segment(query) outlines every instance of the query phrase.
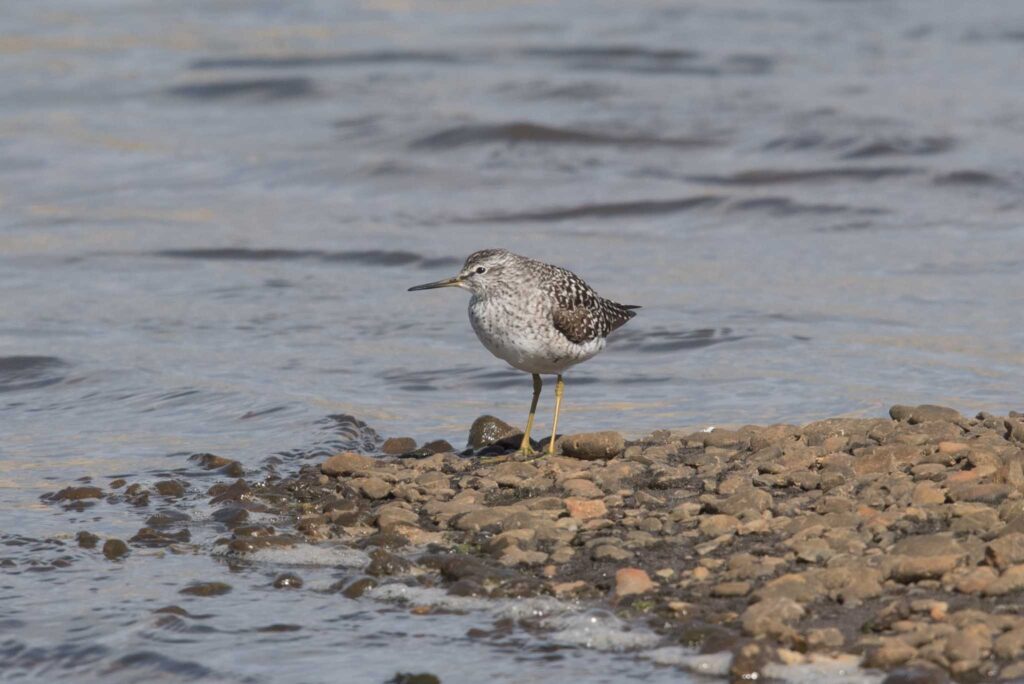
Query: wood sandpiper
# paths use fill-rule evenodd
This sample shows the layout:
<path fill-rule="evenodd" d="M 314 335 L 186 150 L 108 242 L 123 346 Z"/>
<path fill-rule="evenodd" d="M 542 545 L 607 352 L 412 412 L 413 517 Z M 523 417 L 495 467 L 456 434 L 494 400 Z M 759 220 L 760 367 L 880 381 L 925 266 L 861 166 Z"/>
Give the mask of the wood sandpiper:
<path fill-rule="evenodd" d="M 633 317 L 638 306 L 620 304 L 601 297 L 579 277 L 566 269 L 515 254 L 503 249 L 486 249 L 470 254 L 457 276 L 409 288 L 413 291 L 447 287 L 459 287 L 470 291 L 469 316 L 472 328 L 483 345 L 493 354 L 517 369 L 533 374 L 533 393 L 531 405 L 519 452 L 524 455 L 534 455 L 530 435 L 542 386 L 541 374 L 557 374 L 552 434 L 547 453 L 554 455 L 557 425 L 564 390 L 563 371 L 591 358 L 604 349 L 607 335 Z"/>

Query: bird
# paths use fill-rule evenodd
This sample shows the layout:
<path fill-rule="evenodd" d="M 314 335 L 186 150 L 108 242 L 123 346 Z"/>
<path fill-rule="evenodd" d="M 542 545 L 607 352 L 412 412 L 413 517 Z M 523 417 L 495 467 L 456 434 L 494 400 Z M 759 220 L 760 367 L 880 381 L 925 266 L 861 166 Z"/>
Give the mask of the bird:
<path fill-rule="evenodd" d="M 607 336 L 635 316 L 640 306 L 622 304 L 601 297 L 582 278 L 566 269 L 498 248 L 480 250 L 470 254 L 456 276 L 411 287 L 408 292 L 457 286 L 471 293 L 468 311 L 472 330 L 486 349 L 515 368 L 533 375 L 533 394 L 529 414 L 518 453 L 524 456 L 536 456 L 530 436 L 543 383 L 540 375 L 556 375 L 554 416 L 552 424 L 552 436 L 547 448 L 548 455 L 553 456 L 564 387 L 563 373 L 568 369 L 593 357 L 605 348 Z"/>

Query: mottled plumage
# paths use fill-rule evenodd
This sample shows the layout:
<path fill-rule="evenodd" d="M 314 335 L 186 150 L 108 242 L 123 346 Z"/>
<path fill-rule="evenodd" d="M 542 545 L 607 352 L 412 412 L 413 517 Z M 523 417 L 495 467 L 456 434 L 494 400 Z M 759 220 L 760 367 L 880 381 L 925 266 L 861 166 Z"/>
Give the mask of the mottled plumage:
<path fill-rule="evenodd" d="M 523 442 L 523 452 L 529 452 L 529 434 L 541 386 L 540 374 L 557 374 L 555 425 L 563 385 L 561 375 L 565 370 L 594 356 L 604 348 L 607 335 L 634 317 L 637 306 L 623 305 L 601 297 L 579 277 L 565 269 L 499 249 L 486 249 L 471 254 L 456 277 L 415 287 L 411 290 L 456 286 L 470 291 L 469 316 L 474 332 L 488 350 L 514 367 L 534 375 L 534 399 Z"/>

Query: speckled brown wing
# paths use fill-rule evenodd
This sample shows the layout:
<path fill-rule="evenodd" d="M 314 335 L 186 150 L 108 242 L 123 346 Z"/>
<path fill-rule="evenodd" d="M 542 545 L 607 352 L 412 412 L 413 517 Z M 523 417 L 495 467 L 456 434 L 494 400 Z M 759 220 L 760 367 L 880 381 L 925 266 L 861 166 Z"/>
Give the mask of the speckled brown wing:
<path fill-rule="evenodd" d="M 582 344 L 597 337 L 597 331 L 591 323 L 591 313 L 586 309 L 580 308 L 572 309 L 557 307 L 552 312 L 552 318 L 554 327 L 573 343 Z"/>
<path fill-rule="evenodd" d="M 634 316 L 635 312 L 631 310 L 638 307 L 621 305 L 600 297 L 581 279 L 570 271 L 556 267 L 552 268 L 557 277 L 552 280 L 556 284 L 551 293 L 557 303 L 552 312 L 552 320 L 554 327 L 573 343 L 582 344 L 607 335 Z"/>

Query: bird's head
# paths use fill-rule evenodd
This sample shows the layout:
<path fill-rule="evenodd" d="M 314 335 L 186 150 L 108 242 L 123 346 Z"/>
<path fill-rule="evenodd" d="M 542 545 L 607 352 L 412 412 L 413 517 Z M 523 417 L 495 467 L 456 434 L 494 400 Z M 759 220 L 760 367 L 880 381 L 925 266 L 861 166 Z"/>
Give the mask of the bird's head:
<path fill-rule="evenodd" d="M 505 249 L 486 249 L 475 252 L 468 257 L 457 275 L 453 277 L 409 288 L 409 291 L 432 289 L 444 287 L 459 287 L 470 291 L 478 295 L 484 294 L 491 288 L 501 281 L 503 272 L 515 267 L 518 257 Z"/>

